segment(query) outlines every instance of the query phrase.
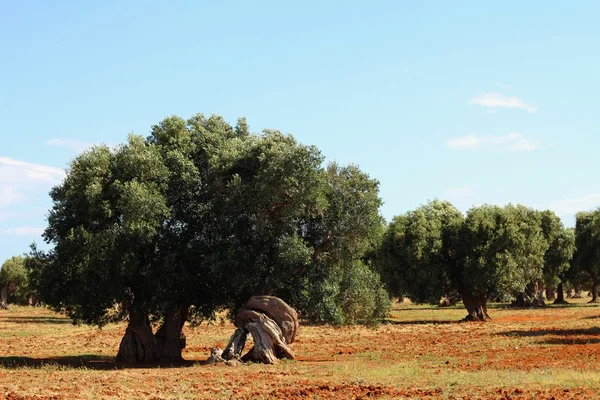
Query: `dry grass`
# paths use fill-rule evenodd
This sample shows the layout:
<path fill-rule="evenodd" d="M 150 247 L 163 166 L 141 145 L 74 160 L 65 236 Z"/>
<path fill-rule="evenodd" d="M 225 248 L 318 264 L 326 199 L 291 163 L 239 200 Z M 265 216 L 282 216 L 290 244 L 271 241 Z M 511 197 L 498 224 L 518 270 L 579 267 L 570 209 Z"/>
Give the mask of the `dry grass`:
<path fill-rule="evenodd" d="M 190 361 L 182 365 L 145 368 L 125 368 L 113 362 L 125 324 L 110 325 L 101 330 L 85 326 L 74 326 L 62 316 L 40 308 L 14 307 L 7 311 L 0 311 L 0 399 L 46 398 L 63 399 L 155 398 L 208 399 L 337 398 L 458 398 L 565 399 L 600 398 L 600 308 L 581 302 L 575 306 L 551 307 L 541 310 L 515 310 L 496 305 L 489 311 L 494 321 L 487 323 L 460 323 L 465 311 L 460 307 L 442 308 L 402 304 L 395 306 L 389 321 L 378 328 L 301 326 L 298 342 L 291 345 L 299 359 L 274 366 L 256 365 L 237 367 L 204 364 L 211 347 L 225 343 L 234 329 L 230 324 L 204 324 L 195 328 L 186 328 L 188 344 L 183 356 Z"/>

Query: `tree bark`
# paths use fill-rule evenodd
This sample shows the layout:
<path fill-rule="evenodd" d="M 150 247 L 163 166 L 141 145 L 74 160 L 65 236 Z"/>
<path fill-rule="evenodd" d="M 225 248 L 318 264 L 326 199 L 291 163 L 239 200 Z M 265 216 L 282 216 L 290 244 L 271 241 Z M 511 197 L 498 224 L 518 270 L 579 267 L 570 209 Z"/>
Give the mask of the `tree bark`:
<path fill-rule="evenodd" d="M 294 359 L 294 353 L 287 345 L 281 329 L 276 322 L 264 314 L 251 311 L 251 313 L 255 313 L 255 317 L 250 320 L 245 326 L 252 336 L 254 340 L 254 346 L 246 355 L 242 357 L 242 361 L 248 361 L 261 362 L 267 364 L 276 364 L 280 358 L 285 358 Z"/>
<path fill-rule="evenodd" d="M 540 286 L 537 282 L 533 282 L 528 284 L 523 292 L 517 295 L 515 301 L 512 302 L 511 305 L 517 307 L 545 307 L 546 305 L 543 296 L 543 292 L 540 288 Z"/>
<path fill-rule="evenodd" d="M 556 299 L 553 304 L 568 304 L 568 303 L 565 299 L 564 295 L 563 284 L 561 281 L 558 285 L 557 290 L 557 295 Z"/>
<path fill-rule="evenodd" d="M 598 303 L 600 302 L 598 298 L 598 283 L 594 281 L 590 292 L 592 299 L 587 303 Z"/>
<path fill-rule="evenodd" d="M 182 351 L 186 346 L 186 337 L 182 330 L 188 316 L 188 306 L 183 305 L 178 308 L 167 312 L 164 320 L 161 326 L 154 335 L 158 346 L 161 361 L 182 361 Z"/>
<path fill-rule="evenodd" d="M 253 296 L 244 306 L 245 309 L 258 311 L 265 314 L 275 321 L 282 331 L 287 343 L 290 344 L 294 342 L 296 333 L 299 327 L 299 324 L 296 311 L 282 300 L 273 296 Z M 243 319 L 246 314 L 242 309 L 236 316 L 234 323 L 236 327 L 244 327 L 247 322 L 239 319 Z"/>
<path fill-rule="evenodd" d="M 466 321 L 486 321 L 491 319 L 487 312 L 487 297 L 483 294 L 478 294 L 474 295 L 464 291 L 461 296 L 466 309 L 467 309 L 468 315 L 463 319 Z"/>
<path fill-rule="evenodd" d="M 251 361 L 274 364 L 281 358 L 294 358 L 294 354 L 287 344 L 294 342 L 299 325 L 296 311 L 280 299 L 272 296 L 254 296 L 246 304 L 236 315 L 234 323 L 237 328 L 223 351 L 217 348 L 211 349 L 211 355 L 208 359 L 209 362 L 215 362 L 224 361 L 230 365 L 235 365 L 241 362 Z M 253 337 L 254 345 L 250 351 L 241 357 L 246 341 L 248 333 Z"/>
<path fill-rule="evenodd" d="M 140 310 L 133 306 L 129 309 L 129 322 L 124 336 L 120 344 L 119 351 L 117 355 L 117 361 L 128 363 L 150 363 L 159 361 L 160 357 L 160 353 L 155 336 L 154 336 L 147 313 Z"/>
<path fill-rule="evenodd" d="M 8 297 L 8 288 L 7 286 L 3 286 L 0 290 L 0 309 L 8 309 L 7 299 Z"/>
<path fill-rule="evenodd" d="M 228 344 L 220 356 L 225 360 L 232 360 L 241 358 L 241 354 L 244 348 L 247 338 L 247 334 L 245 330 L 241 328 L 237 328 L 230 340 Z"/>

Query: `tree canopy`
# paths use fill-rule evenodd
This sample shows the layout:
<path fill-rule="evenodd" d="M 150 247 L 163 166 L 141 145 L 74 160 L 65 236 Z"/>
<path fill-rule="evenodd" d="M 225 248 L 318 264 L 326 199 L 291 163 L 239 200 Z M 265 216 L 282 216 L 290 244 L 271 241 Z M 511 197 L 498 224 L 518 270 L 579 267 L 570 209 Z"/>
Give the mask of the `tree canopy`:
<path fill-rule="evenodd" d="M 486 205 L 472 208 L 464 216 L 448 202 L 435 200 L 405 214 L 395 217 L 385 233 L 378 260 L 380 270 L 391 292 L 396 295 L 407 295 L 415 301 L 437 303 L 441 297 L 459 293 L 468 311 L 468 319 L 483 320 L 488 318 L 486 303 L 489 298 L 502 298 L 513 297 L 524 290 L 528 283 L 544 279 L 550 279 L 559 274 L 567 268 L 572 250 L 569 240 L 569 236 L 553 213 L 541 212 L 519 205 L 509 205 L 502 207 Z"/>
<path fill-rule="evenodd" d="M 234 128 L 218 116 L 205 117 L 199 113 L 186 121 L 176 116 L 168 117 L 153 127 L 147 139 L 131 133 L 126 143 L 113 148 L 102 145 L 91 148 L 73 160 L 62 183 L 50 191 L 53 204 L 44 238 L 55 247 L 48 252 L 33 251 L 32 273 L 42 298 L 54 309 L 66 312 L 75 321 L 100 325 L 122 317 L 121 309 L 129 314 L 129 325 L 119 351 L 120 360 L 133 362 L 180 358 L 185 341 L 181 329 L 185 320 L 208 317 L 221 308 L 237 309 L 253 295 L 278 295 L 314 321 L 340 323 L 371 322 L 387 315 L 389 300 L 377 273 L 373 272 L 364 255 L 376 246 L 383 224 L 379 211 L 378 183 L 355 166 L 323 165 L 324 159 L 317 147 L 300 144 L 291 136 L 271 129 L 252 135 L 244 118 Z M 162 323 L 158 331 L 152 332 L 152 320 Z"/>
<path fill-rule="evenodd" d="M 28 273 L 25 264 L 26 258 L 21 256 L 14 256 L 4 262 L 0 268 L 0 308 L 6 308 L 9 300 L 9 296 L 19 303 L 24 302 L 29 291 L 30 290 L 29 285 Z"/>
<path fill-rule="evenodd" d="M 572 270 L 570 274 L 571 279 L 577 284 L 587 283 L 590 286 L 593 298 L 592 302 L 598 302 L 598 288 L 600 284 L 600 208 L 596 210 L 585 212 L 580 212 L 576 214 L 575 237 L 575 246 L 576 250 L 573 257 Z"/>

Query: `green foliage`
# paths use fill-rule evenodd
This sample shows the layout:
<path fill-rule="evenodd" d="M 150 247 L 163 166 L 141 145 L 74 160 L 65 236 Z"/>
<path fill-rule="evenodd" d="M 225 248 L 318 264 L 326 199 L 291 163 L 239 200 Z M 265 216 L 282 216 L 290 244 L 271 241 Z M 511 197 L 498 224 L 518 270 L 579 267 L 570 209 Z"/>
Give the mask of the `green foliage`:
<path fill-rule="evenodd" d="M 594 211 L 577 213 L 576 217 L 575 236 L 575 251 L 571 268 L 568 275 L 573 284 L 578 285 L 585 284 L 589 284 L 594 287 L 600 286 L 600 208 Z"/>
<path fill-rule="evenodd" d="M 30 288 L 28 274 L 27 270 L 25 266 L 26 258 L 21 256 L 14 256 L 4 262 L 0 268 L 0 288 L 6 287 L 10 289 L 9 298 L 9 302 L 19 303 L 23 303 L 26 301 L 26 297 L 30 292 Z"/>
<path fill-rule="evenodd" d="M 562 281 L 566 279 L 568 270 L 569 270 L 575 249 L 575 233 L 573 229 L 565 229 L 558 216 L 553 211 L 544 211 L 542 214 L 542 230 L 547 242 L 549 246 L 544 256 L 543 283 L 547 286 L 555 286 Z"/>
<path fill-rule="evenodd" d="M 407 295 L 416 302 L 428 302 L 435 303 L 439 302 L 441 296 L 450 294 L 455 290 L 457 261 L 457 234 L 465 217 L 457 209 L 448 202 L 434 200 L 414 210 L 393 219 L 384 236 L 379 259 L 379 267 L 391 293 L 398 296 Z"/>
<path fill-rule="evenodd" d="M 174 115 L 153 126 L 149 138 L 131 135 L 127 143 L 114 149 L 99 145 L 79 155 L 71 164 L 65 181 L 50 192 L 54 203 L 44 238 L 55 247 L 49 252 L 32 251 L 31 271 L 42 298 L 54 309 L 64 311 L 76 321 L 101 325 L 111 320 L 113 306 L 133 307 L 158 318 L 174 307 L 193 305 L 194 318 L 208 316 L 223 307 L 235 309 L 255 294 L 275 294 L 296 306 L 310 319 L 308 306 L 323 299 L 333 302 L 329 311 L 319 314 L 318 320 L 337 323 L 371 322 L 385 314 L 389 305 L 385 300 L 377 274 L 361 262 L 379 239 L 382 228 L 377 182 L 354 166 L 341 167 L 335 164 L 322 168 L 323 157 L 317 148 L 300 144 L 292 136 L 269 130 L 254 136 L 243 118 L 233 128 L 221 117 L 198 114 L 186 121 Z"/>
<path fill-rule="evenodd" d="M 387 317 L 391 306 L 390 298 L 378 274 L 365 264 L 359 261 L 354 261 L 351 265 L 331 273 L 323 279 L 315 280 L 307 279 L 300 297 L 296 303 L 303 312 L 303 316 L 312 322 L 321 323 L 329 323 L 335 325 L 358 324 L 374 325 Z"/>
<path fill-rule="evenodd" d="M 526 285 L 530 282 L 541 279 L 544 263 L 544 256 L 548 246 L 542 231 L 540 213 L 530 208 L 519 205 L 510 205 L 502 207 L 488 205 L 471 209 L 468 213 L 461 235 L 461 239 L 465 256 L 463 267 L 462 283 L 468 286 L 474 293 L 482 293 L 493 294 L 497 296 L 510 295 L 515 295 L 523 291 Z"/>
<path fill-rule="evenodd" d="M 554 245 L 552 252 L 546 253 L 550 246 L 542 228 L 543 215 L 547 215 L 520 205 L 473 207 L 465 217 L 449 203 L 436 200 L 393 219 L 384 236 L 377 263 L 391 292 L 396 295 L 407 295 L 415 301 L 437 303 L 440 297 L 458 292 L 462 295 L 492 297 L 513 296 L 523 290 L 528 283 L 543 278 L 545 261 L 551 264 L 546 271 L 547 275 L 557 274 L 564 269 L 569 256 L 568 235 L 559 224 L 552 230 L 551 241 Z M 556 221 L 548 218 L 547 223 Z"/>

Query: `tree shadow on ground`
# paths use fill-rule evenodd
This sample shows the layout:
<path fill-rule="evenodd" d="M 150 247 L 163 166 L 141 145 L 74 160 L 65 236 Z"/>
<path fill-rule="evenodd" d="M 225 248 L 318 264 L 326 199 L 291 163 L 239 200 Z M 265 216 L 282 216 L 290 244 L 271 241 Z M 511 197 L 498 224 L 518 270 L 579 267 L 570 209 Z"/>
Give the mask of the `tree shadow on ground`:
<path fill-rule="evenodd" d="M 463 323 L 463 320 L 408 320 L 404 321 L 404 320 L 400 321 L 396 320 L 387 320 L 383 322 L 383 324 L 400 325 L 415 325 L 438 324 L 456 324 Z"/>
<path fill-rule="evenodd" d="M 0 357 L 0 367 L 8 369 L 33 368 L 68 368 L 79 369 L 102 370 L 131 369 L 148 368 L 183 368 L 207 364 L 207 361 L 189 360 L 189 361 L 152 363 L 138 364 L 121 363 L 116 361 L 114 357 L 85 354 L 84 355 L 59 357 L 39 358 L 12 356 Z"/>
<path fill-rule="evenodd" d="M 515 330 L 504 332 L 499 333 L 499 335 L 514 337 L 530 337 L 553 336 L 580 336 L 589 335 L 600 336 L 600 328 L 594 327 L 593 328 L 579 329 L 543 329 L 521 330 Z"/>
<path fill-rule="evenodd" d="M 538 337 L 543 339 L 537 342 L 539 344 L 562 345 L 576 344 L 580 345 L 595 344 L 600 343 L 600 328 L 593 327 L 595 328 L 579 329 L 543 329 L 521 330 L 512 330 L 512 331 L 497 333 L 500 335 L 510 337 Z"/>
<path fill-rule="evenodd" d="M 41 316 L 37 317 L 27 316 L 10 316 L 0 316 L 0 323 L 8 323 L 27 324 L 31 323 L 36 324 L 72 324 L 72 321 L 68 319 L 59 317 L 47 317 Z"/>

